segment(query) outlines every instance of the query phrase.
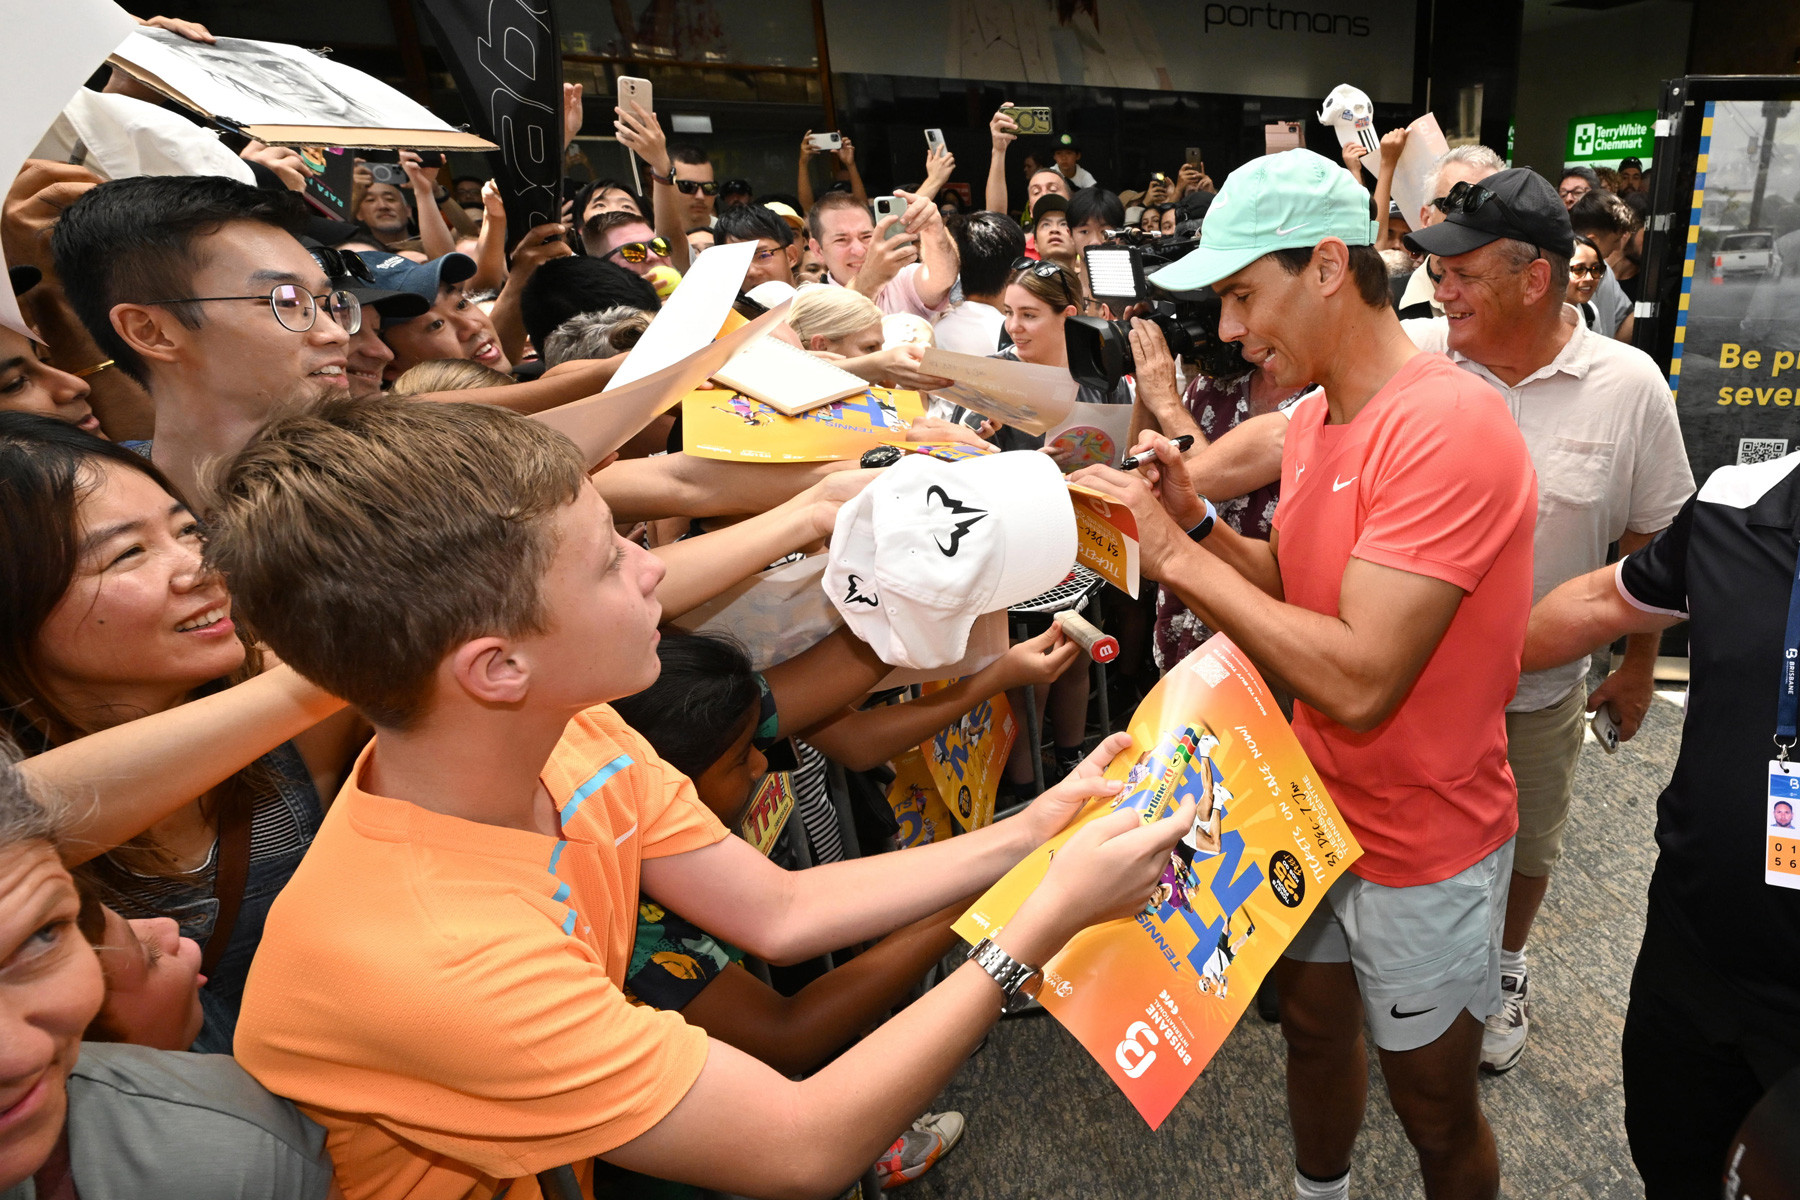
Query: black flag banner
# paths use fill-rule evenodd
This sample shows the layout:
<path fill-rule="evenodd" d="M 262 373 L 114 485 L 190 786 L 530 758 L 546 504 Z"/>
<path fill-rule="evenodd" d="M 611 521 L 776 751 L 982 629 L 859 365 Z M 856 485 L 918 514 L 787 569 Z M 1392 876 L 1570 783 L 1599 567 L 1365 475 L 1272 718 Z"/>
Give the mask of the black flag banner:
<path fill-rule="evenodd" d="M 475 130 L 500 147 L 489 154 L 506 207 L 509 242 L 516 243 L 531 227 L 561 219 L 563 140 L 562 62 L 554 13 L 548 0 L 418 0 L 418 5 L 466 103 Z"/>

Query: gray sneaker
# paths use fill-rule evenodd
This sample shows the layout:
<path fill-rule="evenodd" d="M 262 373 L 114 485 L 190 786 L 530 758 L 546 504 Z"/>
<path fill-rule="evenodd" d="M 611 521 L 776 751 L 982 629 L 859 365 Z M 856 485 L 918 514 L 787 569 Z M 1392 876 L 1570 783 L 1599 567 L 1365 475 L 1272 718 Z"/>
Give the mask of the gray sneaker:
<path fill-rule="evenodd" d="M 1494 1074 L 1506 1073 L 1516 1065 L 1523 1052 L 1530 1025 L 1530 1007 L 1528 973 L 1503 972 L 1501 978 L 1503 1001 L 1501 1009 L 1486 1020 L 1483 1037 L 1481 1069 Z"/>

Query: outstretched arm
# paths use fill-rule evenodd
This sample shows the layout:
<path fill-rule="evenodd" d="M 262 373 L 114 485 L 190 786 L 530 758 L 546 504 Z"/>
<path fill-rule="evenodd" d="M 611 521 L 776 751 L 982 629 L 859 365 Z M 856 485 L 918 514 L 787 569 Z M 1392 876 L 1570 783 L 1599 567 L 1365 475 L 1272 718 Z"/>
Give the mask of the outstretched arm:
<path fill-rule="evenodd" d="M 990 122 L 991 154 L 985 192 L 985 210 L 1005 214 L 1009 213 L 1006 177 L 1006 160 L 1007 148 L 1018 136 L 1017 123 L 998 109 Z M 1011 103 L 1006 100 L 1001 108 Z"/>
<path fill-rule="evenodd" d="M 684 1019 L 717 1039 L 746 1052 L 785 1075 L 805 1075 L 875 1025 L 909 994 L 925 972 L 960 941 L 951 926 L 973 900 L 967 897 L 892 934 L 790 996 L 784 996 L 736 963 L 727 968 L 681 1010 Z"/>
<path fill-rule="evenodd" d="M 1017 645 L 983 669 L 949 686 L 904 703 L 845 713 L 803 734 L 808 742 L 850 770 L 870 770 L 930 738 L 978 705 L 1014 688 L 1051 683 L 1079 657 L 1079 647 L 1064 638 L 1058 625 L 1044 633 Z"/>
<path fill-rule="evenodd" d="M 1525 671 L 1542 670 L 1572 661 L 1625 635 L 1658 633 L 1685 618 L 1683 614 L 1649 609 L 1632 604 L 1619 585 L 1617 576 L 1623 562 L 1609 565 L 1563 583 L 1546 596 L 1531 610 L 1521 667 Z"/>
<path fill-rule="evenodd" d="M 114 726 L 24 760 L 18 767 L 36 790 L 90 800 L 75 806 L 75 818 L 61 845 L 65 864 L 73 867 L 134 838 L 263 755 L 344 708 L 344 701 L 323 692 L 283 664 L 233 687 L 156 714 Z"/>

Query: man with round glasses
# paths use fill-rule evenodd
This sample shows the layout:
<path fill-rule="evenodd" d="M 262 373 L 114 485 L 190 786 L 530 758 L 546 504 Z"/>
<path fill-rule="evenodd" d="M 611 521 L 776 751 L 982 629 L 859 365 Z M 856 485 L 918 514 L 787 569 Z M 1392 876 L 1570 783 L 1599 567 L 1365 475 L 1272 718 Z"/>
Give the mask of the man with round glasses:
<path fill-rule="evenodd" d="M 260 190 L 219 176 L 143 176 L 101 183 L 69 207 L 57 225 L 51 244 L 70 304 L 109 361 L 141 384 L 151 396 L 156 418 L 151 458 L 197 507 L 204 505 L 200 464 L 235 453 L 281 408 L 344 394 L 347 388 L 346 351 L 353 329 L 360 327 L 361 305 L 355 296 L 333 285 L 326 272 L 296 237 L 306 213 L 296 194 Z"/>

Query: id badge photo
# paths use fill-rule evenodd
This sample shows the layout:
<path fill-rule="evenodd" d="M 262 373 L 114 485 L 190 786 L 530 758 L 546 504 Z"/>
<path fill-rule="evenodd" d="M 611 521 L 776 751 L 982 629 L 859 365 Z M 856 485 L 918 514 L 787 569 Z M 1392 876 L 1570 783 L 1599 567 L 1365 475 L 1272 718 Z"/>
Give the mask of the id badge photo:
<path fill-rule="evenodd" d="M 1766 819 L 1765 883 L 1778 887 L 1800 889 L 1800 762 L 1777 759 L 1770 761 Z"/>

